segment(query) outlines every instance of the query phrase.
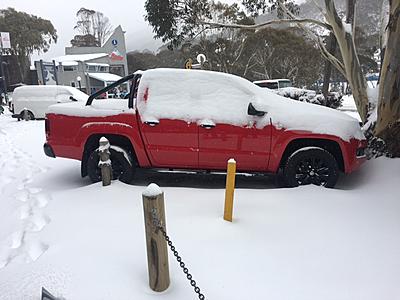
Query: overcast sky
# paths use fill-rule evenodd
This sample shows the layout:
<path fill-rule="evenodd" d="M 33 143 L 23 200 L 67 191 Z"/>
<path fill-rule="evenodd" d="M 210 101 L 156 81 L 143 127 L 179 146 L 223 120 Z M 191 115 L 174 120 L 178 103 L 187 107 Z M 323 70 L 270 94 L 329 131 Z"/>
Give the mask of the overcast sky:
<path fill-rule="evenodd" d="M 17 10 L 32 14 L 50 20 L 57 31 L 58 35 L 58 39 L 57 44 L 52 45 L 47 53 L 33 56 L 32 59 L 35 60 L 39 57 L 45 60 L 50 60 L 55 57 L 65 55 L 64 48 L 70 45 L 70 41 L 76 33 L 73 28 L 76 23 L 76 12 L 82 7 L 99 11 L 108 17 L 113 27 L 121 25 L 125 33 L 127 51 L 148 49 L 154 51 L 161 45 L 161 41 L 154 41 L 152 38 L 153 35 L 152 30 L 144 19 L 145 12 L 144 7 L 145 0 L 116 1 L 104 0 L 38 0 L 1 0 L 1 8 L 13 7 Z M 235 0 L 225 0 L 222 2 L 233 3 Z"/>

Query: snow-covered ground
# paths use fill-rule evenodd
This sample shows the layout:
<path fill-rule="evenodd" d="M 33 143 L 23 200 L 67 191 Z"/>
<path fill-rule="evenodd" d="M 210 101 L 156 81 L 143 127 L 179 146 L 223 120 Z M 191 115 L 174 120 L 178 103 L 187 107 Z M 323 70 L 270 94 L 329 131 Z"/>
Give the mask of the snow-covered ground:
<path fill-rule="evenodd" d="M 342 99 L 342 106 L 338 108 L 338 110 L 342 111 L 356 119 L 360 121 L 361 121 L 361 119 L 354 101 L 353 95 L 344 95 Z"/>
<path fill-rule="evenodd" d="M 342 176 L 336 189 L 328 189 L 312 186 L 289 189 L 275 187 L 275 176 L 238 176 L 234 204 L 234 223 L 222 221 L 225 175 L 170 174 L 150 172 L 142 173 L 134 186 L 116 182 L 106 188 L 81 178 L 79 161 L 47 158 L 41 149 L 45 138 L 43 121 L 17 122 L 7 114 L 0 117 L 0 299 L 39 299 L 41 287 L 45 287 L 56 296 L 69 299 L 197 299 L 193 291 L 174 258 L 170 254 L 171 287 L 159 295 L 148 288 L 143 212 L 141 195 L 146 185 L 152 182 L 158 183 L 165 192 L 168 233 L 207 299 L 280 299 L 311 300 L 398 299 L 400 295 L 400 200 L 397 188 L 400 181 L 400 160 L 380 158 L 366 163 L 360 171 L 348 176 Z"/>

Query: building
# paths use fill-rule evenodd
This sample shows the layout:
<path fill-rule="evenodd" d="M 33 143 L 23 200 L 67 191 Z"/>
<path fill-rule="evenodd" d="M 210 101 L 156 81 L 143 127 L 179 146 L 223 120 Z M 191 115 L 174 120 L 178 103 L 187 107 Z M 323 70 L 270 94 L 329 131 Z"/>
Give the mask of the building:
<path fill-rule="evenodd" d="M 90 94 L 120 79 L 124 76 L 128 75 L 128 71 L 124 31 L 118 26 L 107 41 L 100 47 L 66 47 L 64 56 L 54 58 L 52 62 L 35 61 L 35 65 L 38 75 L 38 84 L 54 84 L 72 86 L 80 89 L 88 94 Z"/>

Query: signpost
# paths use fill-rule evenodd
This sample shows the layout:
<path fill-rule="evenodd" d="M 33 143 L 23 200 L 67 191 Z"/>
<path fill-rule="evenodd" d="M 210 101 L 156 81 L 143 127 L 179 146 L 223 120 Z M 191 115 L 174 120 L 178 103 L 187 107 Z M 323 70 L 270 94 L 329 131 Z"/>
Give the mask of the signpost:
<path fill-rule="evenodd" d="M 7 84 L 5 76 L 4 68 L 4 64 L 6 64 L 6 62 L 3 62 L 3 49 L 9 49 L 11 48 L 10 37 L 9 32 L 0 32 L 0 68 L 2 76 L 3 86 L 6 104 L 7 104 L 8 101 L 7 96 Z"/>
<path fill-rule="evenodd" d="M 203 54 L 198 54 L 196 58 L 196 59 L 198 62 L 197 64 L 193 64 L 193 60 L 190 58 L 185 61 L 185 66 L 184 64 L 185 69 L 207 69 L 205 70 L 209 69 L 209 65 L 205 55 Z"/>

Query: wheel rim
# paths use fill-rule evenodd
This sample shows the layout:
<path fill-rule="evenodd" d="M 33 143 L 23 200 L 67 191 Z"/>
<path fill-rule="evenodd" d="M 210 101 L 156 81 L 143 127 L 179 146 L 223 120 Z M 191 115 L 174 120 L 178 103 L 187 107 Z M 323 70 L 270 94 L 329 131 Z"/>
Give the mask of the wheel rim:
<path fill-rule="evenodd" d="M 321 186 L 325 186 L 328 182 L 331 175 L 331 171 L 329 167 L 323 159 L 317 158 L 307 158 L 302 160 L 296 165 L 296 169 L 295 178 L 298 184 L 301 185 L 312 184 Z"/>

